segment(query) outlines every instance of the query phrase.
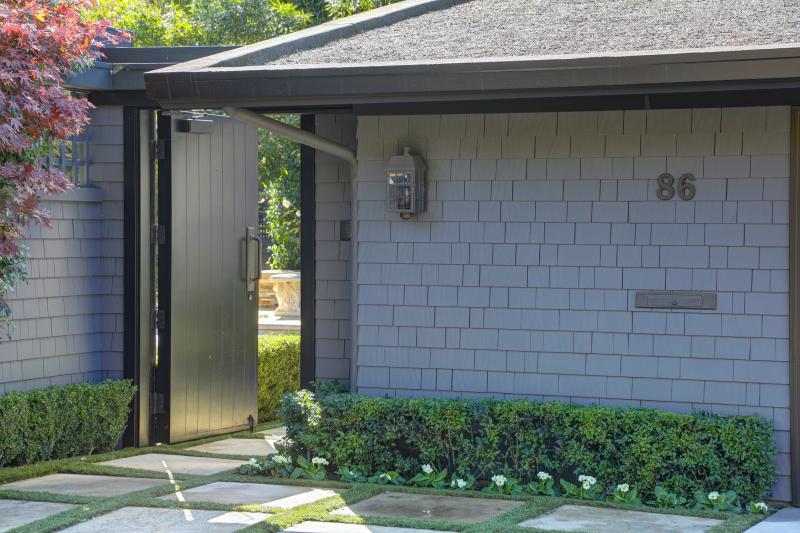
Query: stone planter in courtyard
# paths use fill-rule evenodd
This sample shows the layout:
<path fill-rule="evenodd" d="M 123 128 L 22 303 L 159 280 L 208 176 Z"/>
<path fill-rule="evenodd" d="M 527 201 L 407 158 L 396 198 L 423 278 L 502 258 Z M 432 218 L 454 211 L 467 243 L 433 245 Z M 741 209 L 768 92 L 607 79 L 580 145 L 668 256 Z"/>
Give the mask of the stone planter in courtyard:
<path fill-rule="evenodd" d="M 276 317 L 285 318 L 300 318 L 300 292 L 301 274 L 297 271 L 283 271 L 283 272 L 271 275 L 269 278 L 277 298 L 278 305 L 274 312 Z"/>

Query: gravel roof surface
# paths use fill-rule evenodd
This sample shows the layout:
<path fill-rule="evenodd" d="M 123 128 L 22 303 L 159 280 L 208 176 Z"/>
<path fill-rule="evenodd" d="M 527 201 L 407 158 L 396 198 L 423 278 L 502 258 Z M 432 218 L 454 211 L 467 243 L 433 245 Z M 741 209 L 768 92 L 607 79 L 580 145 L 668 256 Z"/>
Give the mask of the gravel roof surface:
<path fill-rule="evenodd" d="M 273 60 L 270 64 L 358 63 L 493 57 L 509 57 L 718 47 L 790 43 L 800 43 L 800 0 L 473 0 L 444 10 L 434 11 L 307 50 L 295 52 Z"/>

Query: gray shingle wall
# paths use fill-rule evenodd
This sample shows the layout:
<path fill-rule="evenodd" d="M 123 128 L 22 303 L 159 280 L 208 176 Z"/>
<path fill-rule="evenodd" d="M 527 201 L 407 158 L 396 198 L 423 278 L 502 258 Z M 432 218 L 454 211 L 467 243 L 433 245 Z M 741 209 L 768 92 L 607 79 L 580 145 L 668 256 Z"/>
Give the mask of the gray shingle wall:
<path fill-rule="evenodd" d="M 122 112 L 121 107 L 99 107 L 92 112 L 90 131 L 91 183 L 102 191 L 99 201 L 49 201 L 45 203 L 52 216 L 52 227 L 31 227 L 26 243 L 30 249 L 29 279 L 19 285 L 10 297 L 15 326 L 11 339 L 0 342 L 0 394 L 14 390 L 26 390 L 50 385 L 122 376 L 123 209 Z"/>
<path fill-rule="evenodd" d="M 350 219 L 351 193 L 351 170 L 349 165 L 327 154 L 317 151 L 316 156 L 316 371 L 316 379 L 330 380 L 335 379 L 348 384 L 350 379 L 350 356 L 352 289 L 352 243 L 340 239 L 340 221 Z M 316 133 L 322 136 L 343 144 L 355 145 L 355 118 L 351 115 L 316 115 Z"/>
<path fill-rule="evenodd" d="M 758 413 L 775 422 L 779 477 L 775 497 L 788 498 L 788 244 L 789 108 L 783 107 L 753 108 L 522 114 L 362 117 L 358 119 L 358 391 L 373 394 L 467 397 L 498 396 L 661 408 L 685 412 L 696 408 L 718 413 Z M 428 212 L 414 221 L 403 221 L 385 211 L 384 165 L 401 144 L 413 146 L 428 161 L 430 185 Z M 634 299 L 636 289 L 716 290 L 719 307 L 714 311 L 671 311 L 636 309 Z M 656 200 L 658 174 L 693 172 L 697 193 L 693 200 Z"/>

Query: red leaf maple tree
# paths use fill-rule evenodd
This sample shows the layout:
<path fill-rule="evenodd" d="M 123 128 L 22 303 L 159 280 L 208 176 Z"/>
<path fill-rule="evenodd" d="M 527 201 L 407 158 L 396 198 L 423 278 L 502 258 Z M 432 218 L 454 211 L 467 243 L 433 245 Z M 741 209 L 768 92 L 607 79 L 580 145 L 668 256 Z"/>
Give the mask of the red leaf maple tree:
<path fill-rule="evenodd" d="M 31 223 L 48 223 L 48 213 L 39 204 L 40 195 L 65 192 L 71 184 L 60 170 L 43 167 L 39 162 L 44 147 L 50 142 L 78 134 L 88 122 L 88 111 L 93 106 L 85 99 L 71 95 L 61 86 L 66 79 L 88 66 L 98 57 L 101 44 L 111 42 L 107 22 L 86 22 L 80 14 L 92 5 L 90 0 L 3 0 L 0 4 L 0 259 L 4 259 L 0 265 L 0 306 L 6 305 L 2 298 L 9 285 L 3 267 L 10 257 L 20 254 L 19 238 L 24 237 L 24 228 Z"/>

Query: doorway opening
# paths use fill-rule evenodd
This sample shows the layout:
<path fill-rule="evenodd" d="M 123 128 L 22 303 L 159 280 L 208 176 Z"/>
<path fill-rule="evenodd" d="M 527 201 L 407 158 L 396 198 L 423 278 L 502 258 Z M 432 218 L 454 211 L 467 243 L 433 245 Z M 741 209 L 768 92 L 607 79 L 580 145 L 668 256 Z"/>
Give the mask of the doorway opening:
<path fill-rule="evenodd" d="M 140 387 L 125 442 L 132 445 L 171 443 L 253 428 L 256 423 L 275 419 L 282 394 L 313 381 L 314 267 L 314 151 L 259 130 L 221 113 L 172 111 L 126 107 L 126 343 L 125 374 Z M 280 316 L 272 328 L 259 328 L 260 307 Z M 295 287 L 274 288 L 275 283 L 289 284 L 293 278 L 306 279 L 299 292 Z M 281 308 L 278 294 L 289 289 L 288 313 Z M 313 116 L 291 119 L 308 128 Z"/>

